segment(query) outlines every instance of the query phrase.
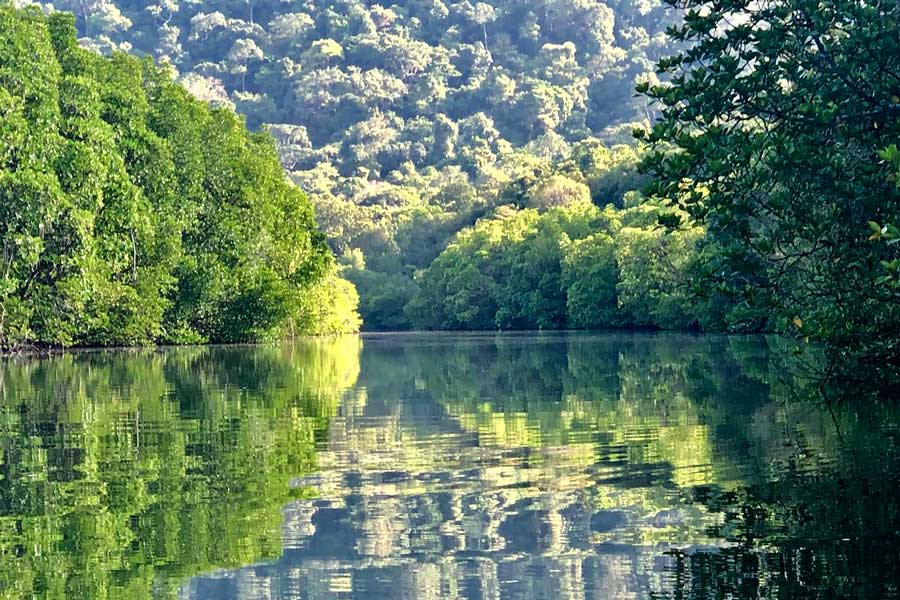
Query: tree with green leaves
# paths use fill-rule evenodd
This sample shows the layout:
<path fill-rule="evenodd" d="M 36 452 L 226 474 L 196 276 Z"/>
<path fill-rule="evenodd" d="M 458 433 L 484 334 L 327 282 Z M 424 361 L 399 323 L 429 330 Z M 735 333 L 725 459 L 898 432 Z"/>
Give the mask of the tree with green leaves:
<path fill-rule="evenodd" d="M 505 206 L 460 233 L 417 279 L 419 288 L 405 311 L 417 326 L 428 329 L 499 329 L 532 330 L 639 328 L 695 329 L 699 322 L 716 323 L 715 319 L 704 312 L 708 307 L 693 307 L 689 293 L 693 287 L 703 229 L 695 226 L 671 233 L 659 224 L 671 215 L 667 208 L 646 204 L 620 210 L 611 205 L 602 210 L 587 201 L 560 206 L 541 212 L 535 209 L 516 210 Z"/>
<path fill-rule="evenodd" d="M 47 17 L 34 7 L 21 10 L 0 4 L 0 142 L 0 350 L 23 345 L 129 345 L 161 342 L 240 341 L 279 337 L 303 322 L 302 332 L 332 331 L 356 328 L 354 293 L 332 275 L 335 267 L 323 235 L 317 232 L 312 207 L 302 192 L 287 181 L 269 135 L 248 132 L 240 118 L 228 109 L 214 109 L 190 96 L 163 68 L 119 53 L 107 58 L 77 46 L 74 16 L 62 12 Z M 323 281 L 341 289 L 343 316 L 327 317 L 309 302 L 323 303 Z M 322 314 L 323 322 L 309 315 Z"/>
<path fill-rule="evenodd" d="M 829 342 L 842 354 L 873 350 L 884 356 L 895 356 L 900 338 L 900 310 L 894 290 L 879 284 L 883 263 L 893 261 L 891 246 L 870 239 L 869 223 L 897 222 L 900 211 L 900 191 L 891 180 L 897 172 L 883 154 L 900 132 L 900 9 L 895 2 L 862 3 L 844 0 L 824 4 L 805 0 L 775 0 L 765 3 L 685 0 L 676 4 L 686 10 L 684 24 L 672 30 L 673 41 L 691 43 L 689 49 L 659 62 L 667 83 L 640 87 L 662 108 L 662 118 L 645 137 L 656 148 L 644 165 L 655 180 L 652 192 L 707 226 L 708 235 L 718 248 L 705 265 L 707 290 L 733 298 L 749 321 Z"/>

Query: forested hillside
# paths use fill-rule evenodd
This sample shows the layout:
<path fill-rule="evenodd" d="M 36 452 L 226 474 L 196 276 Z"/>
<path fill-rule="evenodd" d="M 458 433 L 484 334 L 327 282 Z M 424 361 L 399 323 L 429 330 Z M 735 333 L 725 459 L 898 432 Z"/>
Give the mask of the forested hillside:
<path fill-rule="evenodd" d="M 875 341 L 892 354 L 898 346 L 899 191 L 897 5 L 840 0 L 823 8 L 811 0 L 777 1 L 760 8 L 754 2 L 689 2 L 677 7 L 656 1 L 534 0 L 364 2 L 329 0 L 136 3 L 130 0 L 60 0 L 53 8 L 73 10 L 81 45 L 105 53 L 121 48 L 169 64 L 194 96 L 246 116 L 248 127 L 269 130 L 290 177 L 309 194 L 340 271 L 360 289 L 360 309 L 370 329 L 437 328 L 695 327 L 787 331 L 852 349 Z M 633 126 L 645 125 L 647 145 L 634 144 Z M 236 124 L 227 111 L 215 117 Z M 639 192 L 652 182 L 648 199 Z"/>
<path fill-rule="evenodd" d="M 355 290 L 336 276 L 332 256 L 322 235 L 316 231 L 312 207 L 304 195 L 285 179 L 270 136 L 248 132 L 231 110 L 213 109 L 193 98 L 162 69 L 119 52 L 108 59 L 77 46 L 72 14 L 56 13 L 48 18 L 35 8 L 20 10 L 0 3 L 0 350 L 28 344 L 63 346 L 257 340 L 287 334 L 350 330 L 357 326 Z"/>
<path fill-rule="evenodd" d="M 245 114 L 250 128 L 267 127 L 275 136 L 283 164 L 314 202 L 320 227 L 361 293 L 361 310 L 370 329 L 411 327 L 402 309 L 415 296 L 417 273 L 427 267 L 457 232 L 501 205 L 524 207 L 523 198 L 557 171 L 556 163 L 570 158 L 577 145 L 631 143 L 632 124 L 651 120 L 647 99 L 637 97 L 633 89 L 641 82 L 655 83 L 655 62 L 672 50 L 664 32 L 679 14 L 659 0 L 490 0 L 486 2 L 419 0 L 377 3 L 359 0 L 162 1 L 154 4 L 129 0 L 57 0 L 52 7 L 74 12 L 83 45 L 106 53 L 118 48 L 171 63 L 185 86 L 198 97 Z M 590 186 L 596 204 L 621 203 L 622 191 L 634 186 L 634 152 L 620 147 L 600 168 L 625 176 L 611 186 Z"/>

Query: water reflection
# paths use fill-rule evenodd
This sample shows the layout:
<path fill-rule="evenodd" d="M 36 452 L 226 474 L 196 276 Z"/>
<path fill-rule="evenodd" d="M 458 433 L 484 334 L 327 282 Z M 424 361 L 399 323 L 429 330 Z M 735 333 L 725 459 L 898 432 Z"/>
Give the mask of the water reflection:
<path fill-rule="evenodd" d="M 186 577 L 215 568 L 246 565 L 281 555 L 282 506 L 313 491 L 286 485 L 290 477 L 316 470 L 315 443 L 326 436 L 328 421 L 340 406 L 342 389 L 352 385 L 358 372 L 359 340 L 349 339 L 336 344 L 311 343 L 297 348 L 192 349 L 157 352 L 84 352 L 47 360 L 5 362 L 0 376 L 0 598 L 125 598 L 174 597 Z"/>
<path fill-rule="evenodd" d="M 896 595 L 898 476 L 894 412 L 875 406 L 837 408 L 836 416 L 808 401 L 817 383 L 792 376 L 783 363 L 792 359 L 777 339 L 674 336 L 487 336 L 374 337 L 366 339 L 358 387 L 330 426 L 328 442 L 319 446 L 320 471 L 296 482 L 319 490 L 318 499 L 290 504 L 285 511 L 285 554 L 276 562 L 196 580 L 185 591 L 198 597 L 352 598 L 580 598 L 837 597 L 864 590 L 867 598 Z M 852 556 L 871 557 L 872 570 L 847 568 Z M 854 512 L 879 522 L 846 521 Z M 884 502 L 886 508 L 872 513 L 870 505 Z"/>
<path fill-rule="evenodd" d="M 893 405 L 854 401 L 826 408 L 817 403 L 819 381 L 801 378 L 785 363 L 796 359 L 778 339 L 648 335 L 431 335 L 366 336 L 327 342 L 308 342 L 280 349 L 248 348 L 167 351 L 162 353 L 70 355 L 58 360 L 9 365 L 4 371 L 0 471 L 0 592 L 9 596 L 356 599 L 385 598 L 570 599 L 605 598 L 891 598 L 900 594 L 900 417 Z"/>

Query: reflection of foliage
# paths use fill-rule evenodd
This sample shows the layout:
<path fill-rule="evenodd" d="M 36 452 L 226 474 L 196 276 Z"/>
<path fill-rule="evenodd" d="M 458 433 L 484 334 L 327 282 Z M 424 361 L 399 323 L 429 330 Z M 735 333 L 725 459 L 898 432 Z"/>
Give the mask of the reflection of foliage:
<path fill-rule="evenodd" d="M 764 397 L 736 396 L 734 405 L 719 406 L 719 451 L 741 471 L 745 485 L 734 487 L 717 482 L 692 489 L 692 502 L 723 516 L 715 535 L 733 545 L 716 551 L 675 552 L 674 577 L 683 577 L 682 595 L 661 592 L 660 597 L 709 598 L 732 592 L 747 598 L 889 597 L 896 589 L 900 523 L 900 454 L 896 424 L 900 417 L 894 404 L 871 398 L 867 390 L 848 386 L 843 378 L 844 366 L 828 362 L 824 348 L 805 348 L 800 353 L 792 340 L 772 337 L 766 346 L 750 343 L 748 338 L 730 338 L 727 349 L 743 373 L 771 390 Z M 740 386 L 733 393 L 743 395 Z M 728 415 L 735 406 L 742 409 Z"/>
<path fill-rule="evenodd" d="M 689 581 L 682 590 L 690 594 L 660 593 L 661 598 L 710 598 L 733 592 L 747 598 L 882 598 L 894 595 L 900 575 L 898 557 L 900 522 L 900 474 L 898 470 L 900 441 L 896 429 L 885 431 L 885 423 L 897 423 L 897 408 L 871 406 L 840 408 L 833 420 L 822 411 L 810 410 L 808 406 L 794 412 L 792 420 L 800 420 L 800 426 L 788 435 L 756 440 L 751 447 L 762 452 L 766 469 L 752 485 L 735 491 L 716 487 L 696 489 L 693 501 L 723 515 L 724 521 L 717 534 L 735 545 L 715 552 L 676 553 L 675 575 Z"/>
<path fill-rule="evenodd" d="M 813 363 L 824 360 L 814 349 L 800 356 L 792 342 L 781 338 L 737 337 L 698 337 L 669 334 L 654 336 L 652 344 L 642 335 L 564 336 L 547 335 L 524 343 L 516 338 L 498 337 L 496 343 L 474 348 L 449 345 L 439 358 L 422 362 L 424 384 L 440 404 L 463 425 L 498 445 L 540 447 L 590 442 L 602 431 L 604 445 L 625 449 L 635 464 L 666 464 L 673 469 L 673 482 L 685 487 L 738 480 L 740 471 L 733 468 L 727 453 L 747 438 L 746 422 L 764 410 L 774 411 L 774 400 L 799 407 L 781 419 L 795 419 L 807 411 L 818 420 L 797 424 L 807 440 L 827 455 L 837 454 L 839 437 L 828 430 L 829 413 L 820 406 L 822 389 Z M 756 439 L 762 453 L 755 458 L 761 466 L 779 458 L 765 450 L 782 432 L 762 429 L 752 435 L 773 437 Z M 721 398 L 727 393 L 727 407 Z M 464 375 L 477 371 L 478 377 Z"/>
<path fill-rule="evenodd" d="M 822 355 L 796 356 L 791 342 L 777 338 L 670 335 L 555 335 L 433 334 L 366 337 L 357 386 L 331 420 L 328 443 L 318 451 L 317 498 L 285 507 L 285 551 L 277 561 L 240 570 L 236 577 L 200 577 L 183 589 L 185 597 L 243 597 L 247 589 L 301 590 L 311 598 L 331 598 L 338 582 L 351 598 L 427 595 L 428 591 L 472 589 L 494 597 L 592 597 L 602 590 L 610 596 L 676 598 L 844 598 L 857 588 L 867 597 L 888 597 L 896 577 L 898 461 L 895 409 L 835 406 L 834 415 L 814 401 L 821 389 L 812 376 Z M 262 369 L 256 385 L 279 378 Z M 296 363 L 314 365 L 315 346 L 306 347 L 311 357 Z M 795 364 L 809 369 L 796 375 Z"/>
<path fill-rule="evenodd" d="M 634 336 L 564 337 L 551 336 L 532 343 L 517 343 L 515 337 L 477 352 L 465 347 L 423 365 L 425 382 L 441 404 L 464 427 L 478 432 L 487 442 L 511 447 L 580 444 L 596 440 L 599 431 L 605 448 L 616 448 L 636 465 L 666 465 L 674 484 L 685 487 L 729 478 L 726 464 L 716 464 L 711 443 L 710 421 L 696 395 L 705 386 L 714 386 L 706 395 L 718 394 L 723 384 L 739 367 L 733 362 L 714 364 L 712 357 L 726 352 L 726 339 L 702 340 L 683 336 L 661 336 L 650 346 Z M 465 377 L 477 367 L 480 372 L 478 377 Z"/>
<path fill-rule="evenodd" d="M 516 544 L 528 536 L 550 536 L 552 554 L 576 551 L 558 539 L 560 530 L 577 531 L 583 510 L 597 511 L 600 530 L 590 534 L 593 542 L 682 548 L 663 560 L 667 578 L 645 580 L 643 592 L 662 598 L 761 598 L 890 597 L 897 577 L 898 513 L 900 482 L 896 409 L 881 404 L 849 403 L 819 377 L 826 356 L 814 348 L 798 354 L 794 342 L 784 338 L 673 336 L 480 336 L 410 350 L 423 379 L 420 384 L 464 430 L 476 436 L 479 451 L 506 458 L 487 460 L 465 501 L 481 510 L 461 519 L 461 528 L 493 536 L 489 523 L 499 520 L 500 544 Z M 431 442 L 410 456 L 409 469 L 444 469 L 440 451 L 430 452 Z M 589 497 L 586 508 L 572 489 L 583 489 Z M 834 402 L 834 413 L 822 404 L 822 392 Z M 424 494 L 420 486 L 411 485 L 408 494 Z"/>
<path fill-rule="evenodd" d="M 316 468 L 314 442 L 335 410 L 342 390 L 353 383 L 358 372 L 358 340 L 349 337 L 334 344 L 317 342 L 278 349 L 244 349 L 186 350 L 131 354 L 84 353 L 36 362 L 4 365 L 0 404 L 0 590 L 5 597 L 147 597 L 165 592 L 172 595 L 179 579 L 218 566 L 240 566 L 280 552 L 280 507 L 303 490 L 290 490 L 289 479 Z"/>
<path fill-rule="evenodd" d="M 15 597 L 137 597 L 173 595 L 177 583 L 195 572 L 252 563 L 279 553 L 280 504 L 307 490 L 290 491 L 287 481 L 319 467 L 315 482 L 323 497 L 287 506 L 284 525 L 290 549 L 264 568 L 244 570 L 263 585 L 269 577 L 300 581 L 311 598 L 330 597 L 329 582 L 352 573 L 354 599 L 378 578 L 420 595 L 467 578 L 505 598 L 511 569 L 523 588 L 568 599 L 587 589 L 616 589 L 627 580 L 637 598 L 755 598 L 890 597 L 897 574 L 899 414 L 891 405 L 834 402 L 832 412 L 817 402 L 823 387 L 813 376 L 823 354 L 795 355 L 793 344 L 780 338 L 661 335 L 507 335 L 367 337 L 362 355 L 358 339 L 316 340 L 282 348 L 233 348 L 126 354 L 74 353 L 52 361 L 6 364 L 0 391 L 0 595 Z M 329 420 L 329 443 L 312 450 Z M 620 570 L 595 567 L 615 557 Z"/>

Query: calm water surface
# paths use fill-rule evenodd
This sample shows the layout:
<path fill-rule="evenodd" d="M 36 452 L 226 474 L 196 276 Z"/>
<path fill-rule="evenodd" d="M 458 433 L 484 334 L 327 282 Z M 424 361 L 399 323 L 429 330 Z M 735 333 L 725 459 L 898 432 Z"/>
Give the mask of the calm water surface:
<path fill-rule="evenodd" d="M 818 398 L 818 383 L 801 375 L 779 339 L 671 335 L 451 335 L 421 334 L 310 341 L 286 346 L 73 353 L 46 360 L 0 362 L 0 598 L 206 598 L 391 599 L 898 598 L 900 590 L 900 405 L 837 398 L 829 410 Z"/>

